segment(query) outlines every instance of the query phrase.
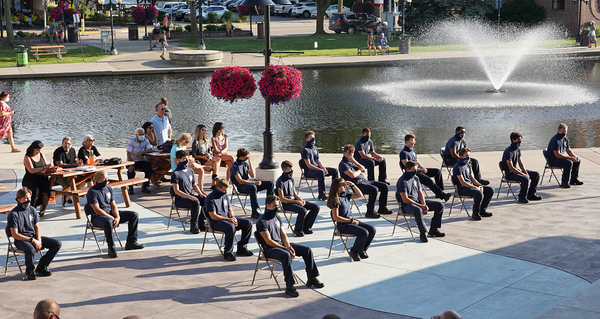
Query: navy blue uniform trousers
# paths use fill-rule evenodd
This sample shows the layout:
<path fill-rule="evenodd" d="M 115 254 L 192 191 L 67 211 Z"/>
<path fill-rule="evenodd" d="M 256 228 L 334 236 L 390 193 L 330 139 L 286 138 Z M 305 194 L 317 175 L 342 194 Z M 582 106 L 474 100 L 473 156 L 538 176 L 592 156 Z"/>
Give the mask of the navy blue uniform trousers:
<path fill-rule="evenodd" d="M 547 160 L 551 166 L 557 166 L 563 168 L 562 180 L 562 184 L 567 184 L 571 181 L 575 181 L 578 180 L 579 169 L 581 161 L 581 158 L 579 162 L 574 162 L 568 159 L 563 159 L 553 158 Z"/>
<path fill-rule="evenodd" d="M 191 216 L 191 225 L 204 225 L 204 216 L 200 216 L 199 211 L 200 213 L 200 207 L 205 205 L 205 197 L 194 196 L 198 198 L 198 201 L 193 200 L 185 198 L 179 196 L 175 196 L 175 206 L 183 208 L 190 208 Z"/>
<path fill-rule="evenodd" d="M 316 219 L 320 209 L 318 205 L 307 201 L 305 201 L 305 205 L 301 206 L 297 204 L 285 203 L 282 204 L 284 211 L 292 211 L 297 213 L 296 221 L 294 231 L 301 231 L 307 229 L 311 229 Z"/>
<path fill-rule="evenodd" d="M 101 216 L 92 214 L 91 222 L 93 226 L 103 228 L 107 244 L 110 249 L 115 249 L 113 229 L 113 224 L 112 219 L 106 216 Z M 133 243 L 137 241 L 138 215 L 136 212 L 130 211 L 119 211 L 120 219 L 119 225 L 124 223 L 128 223 L 128 228 L 127 243 Z"/>
<path fill-rule="evenodd" d="M 239 192 L 249 194 L 251 202 L 252 211 L 258 211 L 259 207 L 257 198 L 257 194 L 259 191 L 266 190 L 268 195 L 273 195 L 274 185 L 273 181 L 261 181 L 261 185 L 259 186 L 252 184 L 241 184 L 236 186 Z"/>
<path fill-rule="evenodd" d="M 304 171 L 305 176 L 309 178 L 317 178 L 318 180 L 318 188 L 319 194 L 323 193 L 324 195 L 325 191 L 325 173 L 323 170 L 319 169 L 308 169 Z M 332 178 L 332 180 L 337 178 L 339 177 L 338 170 L 334 168 L 326 167 L 328 173 Z"/>
<path fill-rule="evenodd" d="M 250 220 L 244 218 L 236 217 L 238 224 L 237 228 L 231 222 L 222 220 L 220 221 L 212 222 L 211 226 L 213 230 L 220 231 L 225 233 L 224 254 L 232 254 L 233 250 L 233 244 L 235 233 L 238 229 L 242 231 L 241 238 L 238 242 L 238 250 L 243 247 L 246 247 L 250 239 L 252 230 L 253 224 Z"/>
<path fill-rule="evenodd" d="M 527 171 L 529 178 L 525 176 L 511 172 L 506 173 L 505 177 L 509 180 L 519 182 L 521 187 L 518 197 L 521 198 L 531 197 L 536 194 L 538 185 L 540 178 L 539 172 L 529 170 Z"/>
<path fill-rule="evenodd" d="M 353 245 L 352 250 L 356 252 L 362 252 L 367 250 L 371 243 L 376 233 L 375 227 L 369 224 L 365 223 L 359 221 L 359 225 L 355 225 L 350 223 L 342 223 L 336 222 L 339 231 L 342 233 L 352 234 L 357 236 Z"/>
<path fill-rule="evenodd" d="M 292 286 L 296 283 L 293 274 L 292 259 L 290 253 L 285 249 L 267 246 L 264 250 L 266 257 L 280 260 L 283 268 L 285 280 L 287 286 Z M 312 251 L 310 247 L 293 243 L 289 243 L 295 251 L 295 255 L 302 257 L 306 266 L 305 268 L 308 279 L 317 278 L 319 274 L 313 255 Z"/>
<path fill-rule="evenodd" d="M 432 201 L 426 200 L 425 202 L 429 209 L 429 210 L 434 211 L 434 214 L 430 226 L 433 229 L 441 228 L 441 224 L 444 206 L 441 202 L 436 201 Z M 423 212 L 421 208 L 413 204 L 407 205 L 402 205 L 402 211 L 409 214 L 413 215 L 418 226 L 420 234 L 423 234 L 427 232 L 427 229 L 423 221 Z"/>
<path fill-rule="evenodd" d="M 459 194 L 473 197 L 474 201 L 473 210 L 473 214 L 478 213 L 485 212 L 492 198 L 494 193 L 494 189 L 489 186 L 483 186 L 483 192 L 479 191 L 478 189 L 462 187 L 458 189 Z"/>
<path fill-rule="evenodd" d="M 389 186 L 383 182 L 375 181 L 369 181 L 361 180 L 356 184 L 363 194 L 368 195 L 367 209 L 367 213 L 373 213 L 377 196 L 378 190 L 380 194 L 379 201 L 379 210 L 381 211 L 387 208 L 387 201 Z"/>
<path fill-rule="evenodd" d="M 374 175 L 375 166 L 379 166 L 379 172 L 378 181 L 383 182 L 385 182 L 387 178 L 386 162 L 385 158 L 380 162 L 371 159 L 367 159 L 359 158 L 357 161 L 362 165 L 364 166 L 367 171 L 367 178 L 370 182 L 375 180 Z"/>
<path fill-rule="evenodd" d="M 52 238 L 41 236 L 42 248 L 48 249 L 44 256 L 40 258 L 38 265 L 40 268 L 48 266 L 61 248 L 62 244 L 60 241 Z M 30 272 L 34 270 L 34 257 L 36 252 L 34 247 L 31 243 L 24 241 L 15 240 L 14 243 L 17 248 L 25 253 L 25 258 L 26 270 Z"/>

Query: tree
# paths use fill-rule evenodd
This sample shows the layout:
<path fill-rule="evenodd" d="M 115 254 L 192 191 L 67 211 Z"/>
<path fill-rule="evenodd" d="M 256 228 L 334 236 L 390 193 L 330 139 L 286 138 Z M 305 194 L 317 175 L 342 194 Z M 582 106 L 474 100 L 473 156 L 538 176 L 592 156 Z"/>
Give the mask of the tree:
<path fill-rule="evenodd" d="M 504 4 L 501 10 L 501 19 L 505 21 L 511 22 L 515 22 L 527 24 L 533 24 L 541 22 L 545 20 L 545 12 L 544 8 L 538 5 L 532 0 L 514 0 L 514 1 Z M 498 18 L 495 16 L 491 18 Z"/>
<path fill-rule="evenodd" d="M 446 19 L 450 17 L 484 17 L 489 12 L 494 10 L 494 0 L 472 1 L 474 0 L 413 0 L 410 6 L 406 7 L 406 29 L 410 32 L 429 25 L 434 22 Z"/>
<path fill-rule="evenodd" d="M 11 24 L 12 18 L 11 9 L 11 4 L 12 0 L 2 0 L 3 2 L 3 6 L 5 14 L 6 27 L 6 31 L 8 42 L 13 48 L 16 47 L 15 36 L 14 38 L 12 23 Z"/>
<path fill-rule="evenodd" d="M 195 5 L 196 1 L 192 0 L 190 1 L 189 2 L 190 15 L 191 27 L 191 34 L 192 38 L 196 38 L 198 35 L 198 22 L 196 16 L 196 9 Z M 201 1 L 203 0 L 198 0 Z"/>
<path fill-rule="evenodd" d="M 331 0 L 316 0 L 317 10 L 316 30 L 315 34 L 326 34 L 325 30 L 323 25 L 324 21 L 325 12 L 329 6 L 331 2 Z"/>

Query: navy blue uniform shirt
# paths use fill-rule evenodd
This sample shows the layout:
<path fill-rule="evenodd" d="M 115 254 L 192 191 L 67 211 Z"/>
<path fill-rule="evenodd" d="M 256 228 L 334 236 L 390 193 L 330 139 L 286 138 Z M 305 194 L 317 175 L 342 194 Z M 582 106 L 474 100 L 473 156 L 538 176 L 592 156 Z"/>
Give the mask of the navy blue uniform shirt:
<path fill-rule="evenodd" d="M 206 196 L 205 201 L 206 213 L 214 212 L 218 215 L 229 218 L 228 214 L 230 206 L 230 202 L 227 193 L 222 192 L 215 188 L 211 193 Z M 208 213 L 208 218 L 211 222 L 211 226 L 213 222 L 214 222 Z"/>
<path fill-rule="evenodd" d="M 171 183 L 177 184 L 180 191 L 186 194 L 192 194 L 193 186 L 196 182 L 193 170 L 189 168 L 187 168 L 184 170 L 177 169 L 171 173 Z"/>
<path fill-rule="evenodd" d="M 557 133 L 555 136 L 553 136 L 548 145 L 547 150 L 547 155 L 549 159 L 556 158 L 553 151 L 558 151 L 558 153 L 563 154 L 567 151 L 565 150 L 570 148 L 569 143 L 569 139 L 565 136 L 561 139 L 560 140 Z"/>
<path fill-rule="evenodd" d="M 256 223 L 256 228 L 259 233 L 264 231 L 268 232 L 272 240 L 276 242 L 281 245 L 283 245 L 283 242 L 281 238 L 281 230 L 282 220 L 280 216 L 276 214 L 273 218 L 267 219 L 265 216 L 269 214 L 262 214 L 258 219 Z M 263 248 L 268 246 L 264 240 L 261 233 L 258 237 L 259 242 Z"/>
<path fill-rule="evenodd" d="M 358 169 L 355 164 L 351 162 L 344 156 L 339 164 L 338 169 L 341 174 L 341 177 L 345 179 L 347 181 L 352 181 L 355 185 L 360 180 L 364 179 L 364 177 L 361 172 L 357 177 L 358 178 L 352 178 L 344 173 L 347 170 L 353 171 L 357 171 Z"/>
<path fill-rule="evenodd" d="M 404 174 L 398 180 L 396 185 L 398 196 L 401 202 L 401 206 L 407 205 L 402 199 L 402 197 L 398 194 L 402 193 L 406 193 L 407 197 L 416 202 L 419 202 L 419 196 L 418 192 L 421 187 L 420 181 L 416 175 L 409 179 L 408 180 Z"/>
<path fill-rule="evenodd" d="M 357 141 L 354 146 L 355 146 L 354 158 L 358 160 L 358 159 L 362 158 L 358 152 L 361 151 L 365 154 L 370 154 L 374 149 L 373 142 L 370 138 L 365 142 L 364 143 L 362 138 L 358 140 Z"/>
<path fill-rule="evenodd" d="M 295 200 L 294 191 L 295 184 L 293 178 L 287 179 L 287 180 L 282 176 L 281 176 L 277 179 L 276 184 L 276 190 L 282 190 L 284 197 L 291 200 Z"/>
<path fill-rule="evenodd" d="M 36 213 L 35 207 L 30 205 L 27 209 L 21 210 L 17 207 L 11 210 L 7 218 L 7 226 L 10 228 L 16 228 L 20 234 L 29 237 L 35 236 L 35 230 L 34 226 L 38 223 L 40 217 Z"/>
<path fill-rule="evenodd" d="M 467 146 L 467 141 L 463 138 L 459 140 L 456 136 L 455 134 L 454 136 L 449 139 L 446 144 L 444 154 L 444 159 L 448 159 L 452 157 L 450 154 L 450 149 L 454 149 L 457 155 L 458 155 L 460 149 L 468 147 Z"/>
<path fill-rule="evenodd" d="M 509 160 L 512 162 L 513 167 L 517 168 L 518 166 L 518 161 L 521 156 L 521 152 L 520 148 L 513 149 L 513 148 L 514 147 L 510 146 L 505 149 L 505 150 L 502 157 L 502 164 L 503 168 L 507 174 L 508 173 L 511 172 L 508 167 L 506 161 Z"/>
<path fill-rule="evenodd" d="M 334 206 L 339 209 L 338 210 L 338 215 L 345 218 L 352 218 L 351 203 L 350 201 L 353 194 L 351 193 L 341 192 L 339 196 L 339 203 Z"/>
<path fill-rule="evenodd" d="M 301 158 L 304 160 L 304 159 L 308 159 L 310 163 L 314 166 L 319 167 L 318 163 L 319 157 L 319 155 L 317 147 L 313 145 L 309 147 L 305 145 L 302 149 L 301 152 Z M 303 169 L 306 169 L 307 167 L 304 161 L 302 161 L 301 160 L 301 165 Z"/>
<path fill-rule="evenodd" d="M 89 205 L 93 204 L 97 203 L 101 210 L 105 211 L 106 213 L 111 214 L 111 209 L 110 205 L 114 200 L 114 195 L 112 187 L 106 186 L 101 188 L 97 185 L 93 185 L 88 191 L 86 197 L 87 203 L 90 204 L 85 206 L 87 208 L 89 207 L 90 211 L 86 211 L 86 214 L 95 214 L 94 210 Z"/>
<path fill-rule="evenodd" d="M 465 164 L 462 160 L 460 160 L 454 165 L 453 170 L 453 174 L 452 178 L 456 178 L 457 176 L 462 176 L 465 182 L 472 184 L 471 178 L 472 170 L 470 165 L 469 164 Z M 459 189 L 465 187 L 456 179 L 456 184 Z"/>
<path fill-rule="evenodd" d="M 242 162 L 242 161 L 238 159 L 234 163 L 231 167 L 230 172 L 230 178 L 231 180 L 236 186 L 240 184 L 235 176 L 239 174 L 242 180 L 249 180 L 249 176 L 248 172 L 250 168 L 250 165 L 247 160 Z"/>
<path fill-rule="evenodd" d="M 417 155 L 413 148 L 409 148 L 409 147 L 405 145 L 405 147 L 400 151 L 399 155 L 401 164 L 400 164 L 402 169 L 404 169 L 404 164 L 402 164 L 403 159 L 404 160 L 408 160 L 416 162 L 417 160 Z"/>

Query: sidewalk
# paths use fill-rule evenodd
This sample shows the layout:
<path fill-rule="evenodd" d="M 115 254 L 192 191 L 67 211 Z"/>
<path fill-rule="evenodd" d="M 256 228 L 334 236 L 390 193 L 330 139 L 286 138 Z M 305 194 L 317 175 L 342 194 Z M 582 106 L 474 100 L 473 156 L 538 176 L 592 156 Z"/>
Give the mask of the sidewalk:
<path fill-rule="evenodd" d="M 377 227 L 377 233 L 367 260 L 351 263 L 338 240 L 334 245 L 331 258 L 327 258 L 331 237 L 332 225 L 324 202 L 316 200 L 321 210 L 312 235 L 291 240 L 312 247 L 325 289 L 310 290 L 298 283 L 300 297 L 292 300 L 279 291 L 265 268 L 259 270 L 255 286 L 250 283 L 257 257 L 241 258 L 233 263 L 223 261 L 214 243 L 209 243 L 204 254 L 199 254 L 203 235 L 184 234 L 176 220 L 167 231 L 166 226 L 170 205 L 167 186 L 152 189 L 153 195 L 134 194 L 132 209 L 140 213 L 140 241 L 148 245 L 145 250 L 132 252 L 119 250 L 119 258 L 111 259 L 99 254 L 92 240 L 81 250 L 83 227 L 82 220 L 75 220 L 72 206 L 51 205 L 41 224 L 42 232 L 62 240 L 63 248 L 52 265 L 53 276 L 23 283 L 16 267 L 9 267 L 8 276 L 0 279 L 5 291 L 21 291 L 3 296 L 2 318 L 20 318 L 29 316 L 36 302 L 44 298 L 53 298 L 62 306 L 61 315 L 73 318 L 118 318 L 131 314 L 154 318 L 201 316 L 209 318 L 231 316 L 242 318 L 319 318 L 328 313 L 335 313 L 344 318 L 426 318 L 450 308 L 458 311 L 465 318 L 597 318 L 600 313 L 596 300 L 600 295 L 600 242 L 597 238 L 600 219 L 596 213 L 599 187 L 596 181 L 600 176 L 600 148 L 573 150 L 582 158 L 581 179 L 586 185 L 565 190 L 546 177 L 538 193 L 545 198 L 539 203 L 516 204 L 504 186 L 498 200 L 494 197 L 489 210 L 495 216 L 479 222 L 470 221 L 457 204 L 448 217 L 450 202 L 446 203 L 442 229 L 447 236 L 424 244 L 411 238 L 403 222 L 391 237 L 395 214 L 376 220 L 359 218 Z M 14 188 L 20 186 L 23 154 L 9 153 L 8 145 L 0 145 L 3 166 L 0 184 L 7 186 L 8 190 L 0 194 L 0 204 L 14 203 Z M 478 152 L 474 155 L 480 162 L 483 175 L 497 191 L 500 175 L 497 165 L 501 152 Z M 397 164 L 397 155 L 386 155 L 390 183 L 389 208 L 398 211 L 393 197 L 395 182 L 401 173 Z M 522 151 L 526 167 L 542 172 L 543 162 L 541 151 Z M 427 167 L 439 167 L 439 154 L 420 154 L 419 159 Z M 337 166 L 341 154 L 322 154 L 321 158 L 326 166 Z M 105 157 L 124 156 L 124 149 L 99 149 Z M 276 153 L 276 161 L 295 160 L 300 155 L 291 153 Z M 306 280 L 303 261 L 298 261 L 293 264 L 301 280 Z M 303 198 L 311 199 L 305 186 L 300 193 Z M 256 243 L 252 239 L 248 247 L 257 253 Z M 236 215 L 244 215 L 234 200 Z M 46 146 L 45 153 L 50 153 L 54 146 Z M 122 199 L 118 197 L 119 208 L 123 210 Z M 122 238 L 126 229 L 119 229 Z"/>
<path fill-rule="evenodd" d="M 144 74 L 206 72 L 211 72 L 223 66 L 231 65 L 232 57 L 229 52 L 225 52 L 221 65 L 208 67 L 178 66 L 171 64 L 168 59 L 163 61 L 159 58 L 160 50 L 156 48 L 149 52 L 149 41 L 131 41 L 127 40 L 127 30 L 120 28 L 115 31 L 116 36 L 115 45 L 120 54 L 115 56 L 109 56 L 95 63 L 81 63 L 36 65 L 32 63 L 26 67 L 3 67 L 0 79 L 42 78 L 53 77 L 98 76 Z M 472 51 L 447 51 L 443 52 L 413 53 L 405 55 L 370 56 L 366 55 L 355 56 L 292 57 L 283 59 L 283 63 L 298 68 L 314 68 L 356 66 L 380 66 L 403 62 L 443 59 L 470 58 L 475 57 Z M 600 59 L 600 50 L 587 49 L 587 47 L 567 47 L 565 48 L 542 48 L 532 50 L 531 55 L 567 58 L 574 57 L 596 60 Z M 264 56 L 255 54 L 234 54 L 233 63 L 256 71 L 264 69 Z M 91 32 L 82 37 L 82 44 L 100 47 L 100 32 Z M 75 53 L 79 47 L 79 43 L 67 44 L 67 48 Z M 168 51 L 173 51 L 181 49 L 171 44 Z M 497 50 L 492 50 L 489 54 L 503 54 Z"/>

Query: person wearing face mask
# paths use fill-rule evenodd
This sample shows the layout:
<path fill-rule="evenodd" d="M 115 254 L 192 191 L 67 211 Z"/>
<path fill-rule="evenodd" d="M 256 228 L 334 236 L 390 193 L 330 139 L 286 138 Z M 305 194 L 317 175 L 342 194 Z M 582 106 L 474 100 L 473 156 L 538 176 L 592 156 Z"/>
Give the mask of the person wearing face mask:
<path fill-rule="evenodd" d="M 540 177 L 539 173 L 531 170 L 527 170 L 524 165 L 521 158 L 521 152 L 520 148 L 521 142 L 523 136 L 518 132 L 512 132 L 510 135 L 511 145 L 506 148 L 503 154 L 502 161 L 506 179 L 519 182 L 521 187 L 518 197 L 518 201 L 522 203 L 527 203 L 531 200 L 535 201 L 543 199 L 541 197 L 536 195 L 537 188 Z"/>
<path fill-rule="evenodd" d="M 445 163 L 450 166 L 453 166 L 459 161 L 460 157 L 458 153 L 460 149 L 467 148 L 467 142 L 465 138 L 466 134 L 464 127 L 458 126 L 455 131 L 455 135 L 447 141 L 443 155 Z M 480 168 L 478 161 L 474 158 L 470 158 L 470 164 L 472 168 L 473 174 L 475 178 L 480 184 L 484 185 L 488 185 L 489 181 L 481 178 Z"/>
<path fill-rule="evenodd" d="M 11 232 L 10 233 L 14 239 L 14 243 L 17 249 L 24 251 L 25 255 L 26 275 L 29 280 L 35 280 L 38 276 L 50 276 L 51 274 L 48 267 L 62 246 L 61 242 L 52 238 L 41 236 L 41 231 L 38 224 L 39 218 L 34 207 L 31 204 L 31 192 L 28 188 L 24 187 L 17 191 L 16 196 L 17 206 L 8 213 L 6 230 Z M 43 249 L 49 249 L 40 259 L 36 268 L 34 266 L 34 255 Z"/>
<path fill-rule="evenodd" d="M 427 233 L 431 237 L 443 237 L 446 235 L 440 231 L 444 206 L 441 202 L 426 200 L 421 189 L 421 184 L 417 175 L 417 164 L 413 161 L 409 160 L 405 162 L 405 172 L 398 180 L 396 187 L 397 190 L 395 196 L 401 206 L 401 210 L 405 213 L 411 214 L 414 216 L 420 232 L 420 240 L 425 243 L 428 242 Z M 423 220 L 423 213 L 427 213 L 430 210 L 434 210 L 434 215 L 431 221 L 429 232 L 428 232 Z"/>
<path fill-rule="evenodd" d="M 145 132 L 143 128 L 137 128 L 135 136 L 128 141 L 127 150 L 127 160 L 134 162 L 134 165 L 129 165 L 128 168 L 127 175 L 129 179 L 135 178 L 136 174 L 134 169 L 141 169 L 145 175 L 144 177 L 149 180 L 142 184 L 142 193 L 151 193 L 149 189 L 149 181 L 153 172 L 152 167 L 144 155 L 153 152 L 153 150 L 148 140 L 145 136 Z M 134 194 L 133 186 L 128 186 L 128 192 L 130 195 Z"/>
<path fill-rule="evenodd" d="M 314 233 L 311 229 L 318 215 L 320 209 L 318 205 L 303 200 L 298 195 L 295 189 L 295 185 L 293 177 L 293 165 L 290 161 L 286 160 L 282 162 L 281 167 L 283 172 L 276 182 L 276 188 L 284 210 L 297 213 L 296 223 L 294 229 L 294 235 L 297 237 L 302 237 L 306 234 L 310 234 Z"/>
<path fill-rule="evenodd" d="M 415 135 L 411 134 L 407 134 L 405 137 L 405 146 L 399 154 L 400 160 L 400 165 L 402 169 L 405 169 L 405 163 L 410 160 L 417 164 L 417 168 L 416 175 L 421 184 L 425 185 L 433 191 L 437 198 L 447 201 L 453 194 L 443 192 L 444 188 L 442 175 L 440 169 L 434 168 L 426 168 L 418 161 L 416 152 L 413 148 L 415 144 Z M 435 177 L 435 185 L 431 177 Z"/>
<path fill-rule="evenodd" d="M 386 181 L 387 177 L 386 168 L 386 163 L 385 159 L 374 151 L 374 146 L 373 142 L 370 138 L 371 134 L 371 130 L 365 127 L 362 131 L 362 136 L 355 144 L 354 158 L 367 169 L 367 179 L 370 181 L 375 181 L 374 172 L 375 166 L 379 166 L 379 172 L 378 181 L 383 182 L 389 185 Z"/>
<path fill-rule="evenodd" d="M 306 266 L 305 269 L 308 279 L 306 283 L 307 287 L 323 288 L 324 284 L 317 279 L 319 273 L 310 247 L 289 242 L 281 217 L 277 214 L 279 203 L 279 196 L 270 195 L 265 198 L 265 213 L 257 220 L 256 224 L 257 232 L 261 235 L 257 237 L 258 243 L 262 248 L 266 257 L 280 260 L 283 268 L 286 285 L 285 293 L 293 297 L 298 297 L 299 294 L 294 286 L 295 282 L 292 265 L 292 261 L 297 256 L 303 257 L 304 262 Z"/>
<path fill-rule="evenodd" d="M 210 225 L 213 230 L 224 232 L 225 241 L 223 249 L 224 259 L 234 262 L 237 258 L 233 253 L 233 243 L 236 230 L 242 230 L 241 238 L 237 243 L 237 255 L 242 256 L 252 256 L 253 252 L 247 249 L 247 245 L 251 237 L 253 224 L 250 220 L 243 218 L 239 218 L 235 217 L 227 192 L 230 183 L 224 179 L 218 179 L 216 182 L 216 188 L 206 196 L 205 201 Z"/>
<path fill-rule="evenodd" d="M 206 228 L 203 216 L 199 216 L 200 207 L 204 206 L 206 195 L 196 182 L 194 171 L 190 168 L 188 168 L 188 162 L 189 152 L 186 150 L 178 150 L 175 154 L 174 160 L 176 165 L 176 167 L 171 174 L 171 182 L 175 196 L 175 206 L 191 209 L 191 221 L 190 232 L 197 235 L 201 230 L 206 232 Z M 192 190 L 196 192 L 197 195 L 192 195 Z"/>
<path fill-rule="evenodd" d="M 236 186 L 239 192 L 249 194 L 251 202 L 252 212 L 251 218 L 256 218 L 260 217 L 257 195 L 258 191 L 266 190 L 267 195 L 273 195 L 274 187 L 274 183 L 271 181 L 258 181 L 253 178 L 255 176 L 249 151 L 244 148 L 239 148 L 236 155 L 237 159 L 232 166 L 230 172 L 230 179 Z"/>
<path fill-rule="evenodd" d="M 66 168 L 72 168 L 79 167 L 84 165 L 83 161 L 82 161 L 76 157 L 76 152 L 74 148 L 72 148 L 73 141 L 70 137 L 67 136 L 62 139 L 62 146 L 59 147 L 54 151 L 53 156 L 54 165 L 59 167 Z M 65 189 L 71 186 L 69 178 L 63 177 L 56 177 L 54 181 Z M 72 204 L 71 198 L 67 195 L 63 195 L 63 200 L 62 205 L 65 206 L 65 203 Z M 76 183 L 80 182 L 82 178 L 77 178 Z"/>
<path fill-rule="evenodd" d="M 117 257 L 114 240 L 114 229 L 122 223 L 128 223 L 128 232 L 125 250 L 143 249 L 145 246 L 137 242 L 138 237 L 137 233 L 139 217 L 137 213 L 133 211 L 119 211 L 115 203 L 113 189 L 109 186 L 107 186 L 108 178 L 106 171 L 96 171 L 93 176 L 94 186 L 89 189 L 86 196 L 87 202 L 84 209 L 86 214 L 91 216 L 91 222 L 93 226 L 103 228 L 108 249 L 108 254 L 112 259 Z"/>
<path fill-rule="evenodd" d="M 579 157 L 574 154 L 570 148 L 569 139 L 566 137 L 568 129 L 568 125 L 561 123 L 558 127 L 558 132 L 549 142 L 547 150 L 547 155 L 548 163 L 552 166 L 563 167 L 562 181 L 560 187 L 565 188 L 570 188 L 570 185 L 581 185 L 584 183 L 578 180 L 579 169 L 581 161 Z"/>
<path fill-rule="evenodd" d="M 459 152 L 460 160 L 454 165 L 452 178 L 453 182 L 457 187 L 459 194 L 473 197 L 474 203 L 473 207 L 472 220 L 481 220 L 481 217 L 491 217 L 493 214 L 486 211 L 494 193 L 494 189 L 491 187 L 482 185 L 474 178 L 472 169 L 469 163 L 471 150 L 467 148 L 462 148 Z"/>
<path fill-rule="evenodd" d="M 315 132 L 311 131 L 307 131 L 304 135 L 306 145 L 302 148 L 300 166 L 307 178 L 318 178 L 318 193 L 319 191 L 318 199 L 323 201 L 327 200 L 327 196 L 325 192 L 325 176 L 331 176 L 332 180 L 339 177 L 338 171 L 334 168 L 324 166 L 319 159 L 319 153 L 317 148 L 315 145 Z"/>

